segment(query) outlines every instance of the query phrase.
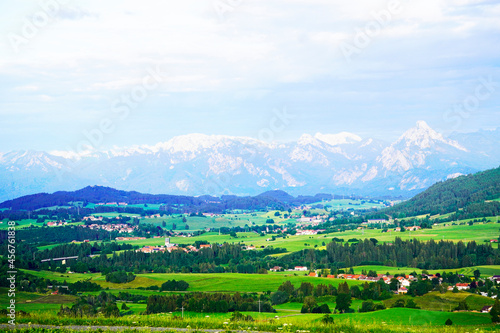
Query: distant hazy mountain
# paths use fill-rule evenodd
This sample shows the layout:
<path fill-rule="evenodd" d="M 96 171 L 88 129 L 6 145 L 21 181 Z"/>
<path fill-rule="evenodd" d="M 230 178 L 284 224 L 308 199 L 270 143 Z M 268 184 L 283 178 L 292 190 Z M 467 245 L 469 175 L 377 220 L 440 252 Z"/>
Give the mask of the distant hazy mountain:
<path fill-rule="evenodd" d="M 454 134 L 446 138 L 432 129 L 424 121 L 418 121 L 416 126 L 408 130 L 395 142 L 389 143 L 370 138 L 364 139 L 352 133 L 302 135 L 297 141 L 284 144 L 270 144 L 252 138 L 215 135 L 192 134 L 175 137 L 168 141 L 151 146 L 136 146 L 118 150 L 86 152 L 81 154 L 70 152 L 56 152 L 14 151 L 0 155 L 0 201 L 34 193 L 73 190 L 94 184 L 150 193 L 164 193 L 184 195 L 254 195 L 271 190 L 283 190 L 294 195 L 322 193 L 405 196 L 409 197 L 438 181 L 495 167 L 500 164 L 500 131 L 482 131 L 465 134 Z"/>

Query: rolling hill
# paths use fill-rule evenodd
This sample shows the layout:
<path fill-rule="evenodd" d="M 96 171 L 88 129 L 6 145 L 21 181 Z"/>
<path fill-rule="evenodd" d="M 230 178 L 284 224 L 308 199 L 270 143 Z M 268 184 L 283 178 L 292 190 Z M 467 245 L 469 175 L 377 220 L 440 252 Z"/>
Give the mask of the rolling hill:
<path fill-rule="evenodd" d="M 470 175 L 461 176 L 441 182 L 435 184 L 423 192 L 418 194 L 411 199 L 398 204 L 390 208 L 385 209 L 384 212 L 390 215 L 397 215 L 414 216 L 426 214 L 433 215 L 451 213 L 461 210 L 467 210 L 473 206 L 475 210 L 490 209 L 497 211 L 500 203 L 492 200 L 500 198 L 500 167 Z"/>

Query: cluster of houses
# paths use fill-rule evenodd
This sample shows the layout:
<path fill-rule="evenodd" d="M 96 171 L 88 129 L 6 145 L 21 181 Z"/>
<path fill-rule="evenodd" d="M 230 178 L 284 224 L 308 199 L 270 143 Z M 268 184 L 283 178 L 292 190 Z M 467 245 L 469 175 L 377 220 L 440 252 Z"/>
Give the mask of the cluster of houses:
<path fill-rule="evenodd" d="M 90 221 L 92 222 L 103 221 L 103 217 L 101 216 L 96 216 L 98 217 L 91 215 L 89 216 L 87 216 L 83 217 L 83 221 Z"/>
<path fill-rule="evenodd" d="M 421 227 L 419 226 L 411 226 L 409 227 L 402 227 L 407 231 L 416 231 L 421 229 Z M 399 232 L 403 229 L 400 227 L 396 227 L 394 230 L 394 231 Z"/>
<path fill-rule="evenodd" d="M 131 226 L 127 224 L 92 224 L 90 225 L 83 225 L 80 227 L 85 227 L 91 229 L 91 230 L 95 230 L 99 229 L 108 231 L 109 232 L 116 231 L 120 233 L 129 233 L 133 232 L 136 227 L 137 229 L 137 226 Z"/>
<path fill-rule="evenodd" d="M 296 231 L 296 235 L 317 235 L 317 234 L 325 231 L 324 229 L 322 230 L 315 230 L 301 229 Z"/>
<path fill-rule="evenodd" d="M 321 216 L 319 216 L 307 217 L 303 215 L 302 217 L 296 219 L 297 223 L 297 227 L 313 226 L 317 226 L 322 223 L 325 222 L 325 217 Z"/>
<path fill-rule="evenodd" d="M 168 238 L 165 238 L 165 245 L 157 246 L 145 246 L 141 248 L 136 250 L 136 252 L 148 253 L 163 252 L 167 251 L 169 253 L 176 250 L 181 250 L 187 253 L 192 252 L 197 252 L 202 249 L 205 248 L 211 248 L 211 244 L 203 244 L 199 245 L 199 249 L 194 246 L 190 245 L 186 247 L 179 247 L 178 244 L 170 243 L 170 238 L 166 237 Z"/>
<path fill-rule="evenodd" d="M 61 221 L 55 221 L 51 222 L 47 222 L 47 226 L 61 226 L 69 224 L 67 223 L 69 222 Z"/>
<path fill-rule="evenodd" d="M 95 205 L 100 206 L 127 206 L 128 204 L 124 202 L 109 202 L 107 203 L 98 203 Z"/>
<path fill-rule="evenodd" d="M 150 219 L 159 218 L 162 216 L 159 214 L 153 214 L 151 215 L 147 215 L 143 217 L 139 217 L 142 219 Z"/>
<path fill-rule="evenodd" d="M 411 282 L 417 281 L 417 277 L 412 275 L 408 275 L 395 277 L 392 275 L 379 274 L 375 277 L 371 277 L 363 274 L 342 274 L 334 275 L 328 274 L 325 278 L 331 278 L 351 280 L 356 280 L 370 282 L 376 282 L 382 279 L 387 284 L 391 283 L 393 278 L 398 279 L 398 288 L 397 293 L 402 294 L 406 294 Z M 268 270 L 273 272 L 284 271 L 308 271 L 307 266 L 296 266 L 292 269 L 284 270 L 279 266 L 274 266 Z M 458 283 L 453 286 L 449 286 L 448 290 L 453 290 L 455 286 L 459 290 L 466 290 L 470 289 L 470 285 L 467 283 Z M 437 278 L 441 281 L 441 277 L 434 275 L 422 275 L 422 279 L 431 279 Z M 321 272 L 318 270 L 307 274 L 311 277 L 321 277 Z M 495 276 L 490 278 L 491 280 L 500 281 L 500 276 Z M 485 293 L 480 293 L 484 296 L 488 295 Z M 496 299 L 496 295 L 491 297 Z"/>
<path fill-rule="evenodd" d="M 116 237 L 115 240 L 119 241 L 123 241 L 138 240 L 143 240 L 147 238 L 143 237 Z"/>
<path fill-rule="evenodd" d="M 308 267 L 304 266 L 295 266 L 294 269 L 289 269 L 285 271 L 308 271 Z M 270 271 L 274 272 L 283 271 L 283 268 L 279 266 L 274 266 L 273 268 L 269 269 Z"/>

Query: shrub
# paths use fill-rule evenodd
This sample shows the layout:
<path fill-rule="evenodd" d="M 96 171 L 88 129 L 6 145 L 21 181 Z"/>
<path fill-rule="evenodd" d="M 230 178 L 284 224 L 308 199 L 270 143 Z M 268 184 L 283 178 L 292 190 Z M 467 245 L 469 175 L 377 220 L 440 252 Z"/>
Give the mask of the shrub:
<path fill-rule="evenodd" d="M 374 311 L 375 307 L 373 301 L 366 301 L 362 302 L 362 305 L 358 312 L 369 312 Z"/>
<path fill-rule="evenodd" d="M 419 308 L 416 304 L 413 299 L 409 299 L 406 304 L 406 308 L 408 308 L 419 309 Z"/>
<path fill-rule="evenodd" d="M 277 291 L 271 295 L 271 301 L 273 305 L 277 305 L 282 304 L 287 302 L 289 298 L 289 294 L 287 292 L 281 291 Z"/>
<path fill-rule="evenodd" d="M 327 314 L 326 316 L 325 314 L 325 316 L 321 318 L 321 322 L 326 325 L 329 325 L 334 323 L 334 320 L 332 316 L 331 318 L 331 316 Z"/>
<path fill-rule="evenodd" d="M 236 311 L 234 312 L 233 312 L 231 317 L 230 320 L 234 322 L 235 321 L 254 321 L 254 319 L 249 315 L 245 315 L 237 311 Z"/>
<path fill-rule="evenodd" d="M 184 291 L 188 289 L 189 285 L 186 281 L 182 280 L 177 281 L 175 280 L 169 280 L 167 281 L 161 285 L 161 291 Z"/>
<path fill-rule="evenodd" d="M 405 300 L 403 299 L 398 299 L 392 306 L 392 308 L 401 307 L 405 307 Z"/>
<path fill-rule="evenodd" d="M 329 308 L 328 303 L 327 305 L 326 303 L 319 306 L 315 307 L 312 309 L 312 313 L 331 313 L 330 309 Z"/>
<path fill-rule="evenodd" d="M 134 280 L 136 276 L 132 273 L 130 271 L 127 275 L 127 273 L 123 271 L 116 271 L 118 272 L 113 272 L 106 274 L 106 282 L 117 283 L 126 283 L 130 282 Z"/>

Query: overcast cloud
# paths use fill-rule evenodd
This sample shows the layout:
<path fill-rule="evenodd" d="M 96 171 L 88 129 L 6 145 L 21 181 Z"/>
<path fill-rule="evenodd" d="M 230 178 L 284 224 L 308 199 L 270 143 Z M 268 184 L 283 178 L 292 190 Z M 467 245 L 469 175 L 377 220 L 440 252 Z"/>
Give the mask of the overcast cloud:
<path fill-rule="evenodd" d="M 279 141 L 295 140 L 302 134 L 352 132 L 362 136 L 392 140 L 420 119 L 444 133 L 500 127 L 499 95 L 500 89 L 500 4 L 495 1 L 334 1 L 310 0 L 264 1 L 259 0 L 135 1 L 47 1 L 3 2 L 0 6 L 0 113 L 2 125 L 0 133 L 0 151 L 23 149 L 70 149 L 83 137 L 83 132 L 98 128 L 103 119 L 110 119 L 114 129 L 104 136 L 101 148 L 139 144 L 153 144 L 187 133 L 221 134 L 257 137 L 260 130 L 268 125 L 275 109 L 285 109 L 296 117 L 273 138 Z M 117 101 L 138 92 L 146 84 L 146 96 L 135 101 L 126 114 L 117 110 Z"/>

